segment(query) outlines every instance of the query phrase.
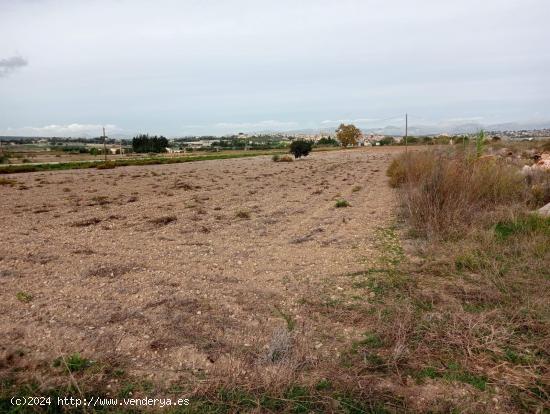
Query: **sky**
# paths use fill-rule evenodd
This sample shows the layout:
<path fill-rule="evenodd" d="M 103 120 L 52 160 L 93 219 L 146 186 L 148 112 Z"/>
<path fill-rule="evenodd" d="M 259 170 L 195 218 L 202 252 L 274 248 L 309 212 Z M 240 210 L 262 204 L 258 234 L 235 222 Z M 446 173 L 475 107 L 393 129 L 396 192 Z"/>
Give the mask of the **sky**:
<path fill-rule="evenodd" d="M 132 135 L 138 132 L 174 136 L 330 128 L 349 121 L 362 128 L 403 124 L 404 113 L 409 113 L 409 124 L 455 125 L 461 123 L 550 122 L 550 2 L 546 0 L 301 0 L 216 0 L 92 0 L 0 0 L 0 135 L 51 136 L 99 136 L 104 125 L 108 135 Z"/>

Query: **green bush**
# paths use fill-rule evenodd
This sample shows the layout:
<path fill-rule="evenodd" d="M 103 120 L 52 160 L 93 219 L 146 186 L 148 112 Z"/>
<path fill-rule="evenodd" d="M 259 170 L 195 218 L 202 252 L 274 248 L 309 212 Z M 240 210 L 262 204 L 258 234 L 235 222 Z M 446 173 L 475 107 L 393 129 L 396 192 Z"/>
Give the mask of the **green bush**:
<path fill-rule="evenodd" d="M 350 205 L 348 201 L 344 199 L 341 199 L 336 201 L 335 206 L 336 208 L 340 208 L 349 207 Z"/>
<path fill-rule="evenodd" d="M 313 142 L 309 141 L 301 140 L 296 140 L 291 143 L 289 148 L 289 152 L 294 155 L 295 158 L 300 158 L 303 156 L 307 156 L 311 151 L 313 147 Z"/>

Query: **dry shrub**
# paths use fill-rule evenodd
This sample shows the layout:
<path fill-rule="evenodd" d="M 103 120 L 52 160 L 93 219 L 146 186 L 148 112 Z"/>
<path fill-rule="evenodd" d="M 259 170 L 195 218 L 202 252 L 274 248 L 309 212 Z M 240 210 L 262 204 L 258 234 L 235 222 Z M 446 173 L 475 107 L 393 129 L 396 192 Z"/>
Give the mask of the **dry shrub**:
<path fill-rule="evenodd" d="M 524 202 L 527 189 L 524 179 L 516 168 L 497 159 L 489 158 L 470 159 L 460 154 L 451 154 L 428 151 L 417 153 L 408 153 L 394 160 L 388 170 L 391 185 L 399 188 L 406 214 L 414 228 L 422 234 L 433 236 L 447 235 L 463 230 L 465 226 L 480 221 L 485 213 L 493 212 L 502 207 Z"/>
<path fill-rule="evenodd" d="M 172 215 L 168 215 L 170 216 L 163 216 L 155 218 L 148 220 L 149 223 L 155 226 L 163 226 L 175 221 L 177 221 L 177 217 Z"/>
<path fill-rule="evenodd" d="M 116 166 L 115 162 L 109 161 L 107 161 L 96 165 L 96 169 L 102 169 L 100 170 L 107 169 L 112 169 L 116 168 Z"/>
<path fill-rule="evenodd" d="M 133 270 L 137 269 L 136 265 L 126 264 L 114 264 L 111 263 L 107 264 L 100 264 L 96 266 L 88 268 L 83 274 L 84 277 L 95 277 L 114 278 L 119 277 Z"/>
<path fill-rule="evenodd" d="M 100 218 L 95 217 L 78 221 L 77 221 L 71 224 L 72 227 L 86 227 L 98 224 L 102 221 Z"/>
<path fill-rule="evenodd" d="M 0 178 L 0 185 L 5 185 L 13 187 L 13 186 L 17 184 L 17 181 L 5 178 Z"/>
<path fill-rule="evenodd" d="M 240 390 L 257 395 L 268 392 L 269 394 L 283 396 L 285 390 L 299 382 L 303 374 L 310 368 L 313 361 L 310 344 L 311 339 L 306 332 L 289 331 L 284 327 L 276 327 L 264 347 L 259 348 L 265 339 L 258 331 L 258 342 L 253 346 L 240 351 L 234 350 L 230 353 L 224 353 L 212 367 L 212 375 L 197 388 L 197 393 L 214 397 L 221 390 Z"/>
<path fill-rule="evenodd" d="M 277 155 L 273 155 L 272 160 L 275 162 L 293 162 L 293 158 L 289 155 L 285 155 L 281 156 Z"/>
<path fill-rule="evenodd" d="M 179 179 L 176 179 L 172 187 L 174 189 L 182 189 L 186 191 L 192 190 L 198 187 L 196 187 L 186 182 Z"/>
<path fill-rule="evenodd" d="M 534 208 L 543 206 L 550 202 L 550 171 L 546 170 L 529 169 L 523 172 L 530 191 L 530 205 Z"/>

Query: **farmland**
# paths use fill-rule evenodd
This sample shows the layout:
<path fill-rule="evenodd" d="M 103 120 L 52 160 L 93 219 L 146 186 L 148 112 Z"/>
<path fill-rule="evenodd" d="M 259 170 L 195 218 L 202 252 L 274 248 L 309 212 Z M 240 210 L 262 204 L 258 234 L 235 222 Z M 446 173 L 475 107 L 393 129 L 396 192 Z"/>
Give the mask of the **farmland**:
<path fill-rule="evenodd" d="M 32 383 L 33 394 L 51 392 L 119 396 L 186 396 L 194 403 L 188 412 L 285 411 L 315 410 L 321 412 L 391 412 L 441 410 L 460 407 L 468 412 L 503 410 L 513 413 L 520 404 L 512 399 L 508 382 L 498 383 L 499 358 L 493 363 L 462 353 L 463 340 L 478 348 L 474 324 L 483 322 L 500 296 L 491 289 L 463 310 L 455 310 L 458 293 L 475 292 L 462 280 L 452 291 L 433 259 L 420 258 L 400 216 L 397 192 L 389 186 L 386 171 L 392 159 L 405 151 L 401 146 L 315 153 L 295 162 L 275 162 L 268 156 L 160 165 L 124 166 L 105 170 L 89 169 L 4 175 L 1 182 L 0 273 L 3 287 L 0 305 L 0 368 L 4 395 L 24 394 Z M 521 399 L 530 407 L 540 404 L 543 386 L 542 355 L 510 352 L 531 368 L 506 372 L 522 376 L 518 393 L 532 381 L 538 394 Z M 465 333 L 462 337 L 445 336 L 443 322 L 452 308 L 454 326 Z M 428 346 L 449 337 L 457 351 L 441 355 Z M 537 266 L 543 266 L 548 257 L 541 251 Z M 486 329 L 505 329 L 500 321 Z M 537 329 L 545 331 L 547 324 L 542 319 Z M 533 293 L 543 302 L 545 292 Z"/>

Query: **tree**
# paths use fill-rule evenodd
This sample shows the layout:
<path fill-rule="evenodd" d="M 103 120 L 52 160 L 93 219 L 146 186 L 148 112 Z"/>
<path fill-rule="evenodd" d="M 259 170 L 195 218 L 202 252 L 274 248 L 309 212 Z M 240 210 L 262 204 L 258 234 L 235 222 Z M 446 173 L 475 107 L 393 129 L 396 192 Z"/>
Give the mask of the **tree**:
<path fill-rule="evenodd" d="M 358 141 L 361 136 L 361 130 L 352 124 L 346 125 L 341 123 L 336 131 L 337 137 L 343 147 L 357 145 Z"/>
<path fill-rule="evenodd" d="M 169 144 L 168 140 L 162 136 L 153 136 L 145 135 L 141 134 L 133 138 L 132 143 L 132 147 L 134 152 L 139 153 L 155 153 L 166 152 L 166 148 Z"/>
<path fill-rule="evenodd" d="M 338 146 L 339 144 L 337 140 L 333 138 L 329 137 L 323 137 L 316 142 L 316 146 Z"/>
<path fill-rule="evenodd" d="M 313 146 L 313 142 L 309 141 L 301 140 L 295 140 L 297 141 L 293 141 L 290 145 L 290 150 L 289 152 L 294 155 L 295 158 L 300 158 L 303 156 L 307 156 L 311 151 Z"/>
<path fill-rule="evenodd" d="M 391 145 L 395 143 L 395 141 L 393 137 L 385 136 L 387 137 L 382 138 L 379 142 L 381 146 L 386 145 Z"/>

